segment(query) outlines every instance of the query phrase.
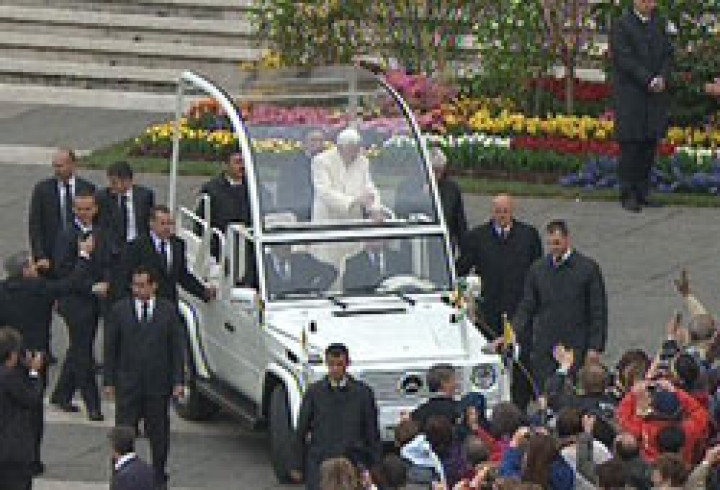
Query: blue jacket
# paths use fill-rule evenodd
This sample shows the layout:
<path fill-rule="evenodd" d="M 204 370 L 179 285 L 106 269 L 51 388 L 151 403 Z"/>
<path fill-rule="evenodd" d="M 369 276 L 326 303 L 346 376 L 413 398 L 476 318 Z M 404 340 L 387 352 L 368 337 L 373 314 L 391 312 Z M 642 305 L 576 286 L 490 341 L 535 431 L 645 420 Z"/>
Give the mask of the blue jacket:
<path fill-rule="evenodd" d="M 561 458 L 557 458 L 552 465 L 550 490 L 574 490 L 575 486 L 575 475 L 573 469 Z M 521 478 L 523 451 L 518 448 L 511 447 L 507 451 L 501 463 L 500 472 L 500 476 L 506 478 Z"/>
<path fill-rule="evenodd" d="M 152 467 L 138 457 L 135 457 L 122 465 L 113 475 L 110 486 L 110 490 L 154 490 L 155 487 L 154 474 Z"/>

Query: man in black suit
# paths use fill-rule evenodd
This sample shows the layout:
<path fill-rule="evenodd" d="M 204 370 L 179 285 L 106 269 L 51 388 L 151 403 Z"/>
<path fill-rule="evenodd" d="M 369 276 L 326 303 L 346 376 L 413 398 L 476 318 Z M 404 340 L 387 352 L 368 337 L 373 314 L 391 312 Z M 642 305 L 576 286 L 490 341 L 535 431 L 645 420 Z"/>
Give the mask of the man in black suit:
<path fill-rule="evenodd" d="M 51 260 L 58 234 L 63 230 L 70 230 L 74 224 L 73 201 L 76 194 L 94 192 L 95 188 L 93 184 L 81 178 L 76 175 L 76 158 L 73 150 L 61 149 L 56 152 L 52 160 L 55 176 L 39 182 L 33 189 L 29 210 L 29 236 L 32 254 L 40 271 L 50 271 L 53 267 Z"/>
<path fill-rule="evenodd" d="M 241 153 L 233 153 L 227 159 L 220 174 L 202 185 L 199 195 L 208 195 L 210 208 L 210 225 L 224 232 L 230 223 L 241 223 L 249 226 L 251 217 L 248 189 L 245 172 L 245 165 Z M 200 200 L 196 214 L 202 218 L 205 214 L 204 201 Z"/>
<path fill-rule="evenodd" d="M 93 348 L 103 301 L 107 296 L 109 290 L 111 250 L 112 246 L 110 235 L 95 224 L 97 213 L 96 199 L 93 193 L 78 193 L 74 199 L 75 221 L 73 227 L 59 235 L 53 258 L 56 274 L 61 278 L 70 276 L 75 269 L 80 256 L 79 243 L 92 240 L 93 251 L 89 258 L 89 273 L 90 279 L 84 287 L 69 291 L 59 299 L 58 310 L 68 328 L 69 344 L 60 374 L 51 398 L 52 403 L 63 410 L 76 413 L 78 408 L 71 403 L 75 390 L 79 388 L 83 397 L 90 420 L 97 421 L 103 420 L 100 408 L 100 399 L 94 373 Z"/>
<path fill-rule="evenodd" d="M 195 296 L 205 301 L 214 299 L 216 294 L 215 288 L 204 286 L 188 269 L 184 243 L 174 235 L 175 223 L 170 211 L 166 206 L 158 205 L 153 207 L 150 214 L 150 233 L 139 237 L 131 243 L 127 251 L 123 275 L 123 282 L 126 295 L 129 290 L 130 276 L 133 270 L 141 266 L 150 269 L 158 282 L 158 296 L 164 298 L 177 305 L 178 301 L 178 285 Z"/>
<path fill-rule="evenodd" d="M 113 452 L 113 471 L 109 490 L 155 490 L 155 479 L 154 472 L 151 466 L 137 456 L 135 452 L 135 429 L 127 426 L 115 426 L 109 434 Z"/>
<path fill-rule="evenodd" d="M 169 404 L 171 396 L 178 397 L 183 396 L 184 336 L 176 304 L 158 296 L 158 283 L 151 269 L 140 266 L 132 271 L 132 297 L 117 301 L 108 315 L 105 340 L 105 360 L 104 381 L 108 396 L 117 398 L 116 409 L 116 424 L 136 428 L 140 419 L 144 419 L 144 426 L 150 442 L 156 485 L 162 488 L 166 486 L 167 479 L 166 468 L 169 445 Z"/>
<path fill-rule="evenodd" d="M 536 228 L 514 218 L 515 202 L 511 196 L 502 193 L 494 198 L 492 206 L 492 218 L 487 222 L 468 232 L 461 243 L 460 254 L 457 265 L 458 274 L 463 277 L 473 271 L 482 278 L 482 304 L 480 308 L 480 321 L 484 323 L 486 334 L 494 339 L 503 333 L 502 315 L 506 314 L 509 318 L 513 318 L 523 293 L 523 286 L 527 272 L 533 263 L 542 256 L 542 244 L 539 232 Z M 533 395 L 531 386 L 523 373 L 517 371 L 513 378 L 513 388 L 514 402 L 524 408 Z M 529 353 L 532 349 L 532 324 L 523 329 L 524 337 L 518 339 L 521 349 L 523 364 L 530 364 Z"/>
<path fill-rule="evenodd" d="M 122 271 L 123 256 L 129 243 L 139 236 L 147 235 L 149 231 L 150 212 L 154 205 L 155 200 L 153 191 L 145 186 L 135 184 L 133 172 L 129 164 L 123 160 L 110 165 L 107 170 L 107 175 L 110 185 L 99 191 L 96 196 L 99 208 L 99 224 L 112 234 L 114 246 L 112 252 L 112 279 L 109 295 L 109 301 L 114 302 L 122 296 Z"/>
<path fill-rule="evenodd" d="M 326 138 L 322 130 L 311 130 L 305 137 L 305 150 L 294 159 L 285 162 L 280 166 L 277 184 L 277 210 L 293 213 L 297 220 L 301 222 L 311 221 L 312 208 L 314 199 L 314 193 L 312 177 L 312 159 L 325 149 Z"/>
<path fill-rule="evenodd" d="M 9 328 L 1 328 L 0 334 L 0 488 L 7 490 L 27 490 L 31 488 L 33 472 L 32 464 L 35 460 L 35 414 L 42 409 L 43 396 L 41 371 L 44 367 L 43 355 L 38 353 L 29 358 L 26 366 L 22 366 L 22 337 L 16 330 Z"/>
<path fill-rule="evenodd" d="M 651 205 L 648 201 L 650 171 L 655 161 L 658 141 L 664 137 L 668 126 L 668 84 L 673 56 L 673 49 L 667 31 L 667 21 L 656 14 L 657 0 L 634 0 L 633 8 L 627 11 L 614 23 L 611 35 L 611 47 L 614 76 L 615 116 L 615 135 L 621 149 L 618 171 L 621 189 L 621 202 L 624 209 L 633 212 L 639 212 L 642 205 Z"/>
<path fill-rule="evenodd" d="M 364 249 L 346 260 L 345 271 L 343 278 L 343 290 L 350 292 L 361 292 L 375 289 L 384 279 L 398 275 L 410 274 L 410 263 L 408 254 L 389 248 L 387 240 L 375 240 L 367 242 Z"/>
<path fill-rule="evenodd" d="M 320 261 L 307 252 L 293 252 L 290 245 L 281 244 L 271 246 L 265 255 L 264 261 L 267 287 L 271 298 L 294 292 L 325 291 L 330 288 L 337 275 L 337 270 L 333 265 Z"/>
<path fill-rule="evenodd" d="M 151 189 L 135 183 L 133 171 L 129 164 L 123 160 L 110 165 L 107 170 L 107 177 L 109 181 L 109 186 L 97 192 L 100 222 L 103 227 L 112 231 L 116 239 L 122 243 L 129 243 L 139 236 L 149 233 L 150 212 L 155 203 L 154 193 Z"/>

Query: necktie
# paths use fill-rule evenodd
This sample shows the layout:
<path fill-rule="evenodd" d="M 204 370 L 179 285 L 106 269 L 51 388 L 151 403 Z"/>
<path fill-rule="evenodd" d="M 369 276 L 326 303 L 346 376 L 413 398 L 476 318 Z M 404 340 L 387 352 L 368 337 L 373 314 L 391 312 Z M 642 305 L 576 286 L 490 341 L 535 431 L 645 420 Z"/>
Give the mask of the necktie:
<path fill-rule="evenodd" d="M 160 251 L 161 253 L 163 266 L 166 272 L 170 272 L 170 264 L 168 258 L 166 241 L 162 239 L 160 247 Z"/>
<path fill-rule="evenodd" d="M 143 324 L 145 324 L 149 323 L 150 319 L 149 308 L 149 302 L 147 301 L 143 301 L 142 306 L 142 318 L 141 320 Z"/>
<path fill-rule="evenodd" d="M 121 236 L 123 241 L 127 241 L 128 231 L 128 219 L 129 221 L 128 212 L 128 197 L 124 194 L 120 196 L 120 204 L 121 218 L 120 222 L 122 230 Z"/>
<path fill-rule="evenodd" d="M 68 231 L 74 222 L 73 201 L 72 188 L 69 181 L 63 184 L 64 188 L 64 203 L 63 228 Z"/>

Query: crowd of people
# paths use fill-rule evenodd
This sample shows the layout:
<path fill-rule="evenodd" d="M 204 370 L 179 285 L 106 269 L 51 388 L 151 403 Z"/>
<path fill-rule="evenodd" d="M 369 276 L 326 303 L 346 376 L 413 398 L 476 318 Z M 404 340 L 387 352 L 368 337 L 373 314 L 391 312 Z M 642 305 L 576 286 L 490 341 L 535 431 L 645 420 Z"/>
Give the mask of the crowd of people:
<path fill-rule="evenodd" d="M 413 411 L 402 416 L 396 425 L 394 449 L 382 455 L 376 419 L 376 408 L 369 389 L 346 373 L 350 355 L 344 346 L 331 346 L 326 353 L 329 376 L 311 387 L 302 406 L 296 442 L 297 466 L 293 476 L 296 481 L 303 479 L 301 461 L 305 462 L 307 488 L 325 490 L 374 490 L 403 488 L 516 490 L 629 489 L 720 489 L 720 390 L 720 336 L 716 321 L 692 292 L 686 271 L 675 282 L 680 297 L 690 315 L 687 322 L 676 312 L 668 322 L 666 338 L 657 354 L 629 348 L 614 366 L 607 366 L 597 356 L 578 360 L 575 349 L 559 344 L 553 349 L 554 367 L 538 388 L 538 396 L 523 408 L 511 400 L 488 407 L 481 393 L 470 393 L 458 398 L 458 378 L 453 366 L 441 364 L 430 367 L 426 382 L 433 396 Z M 354 416 L 343 418 L 328 416 L 338 406 Z"/>

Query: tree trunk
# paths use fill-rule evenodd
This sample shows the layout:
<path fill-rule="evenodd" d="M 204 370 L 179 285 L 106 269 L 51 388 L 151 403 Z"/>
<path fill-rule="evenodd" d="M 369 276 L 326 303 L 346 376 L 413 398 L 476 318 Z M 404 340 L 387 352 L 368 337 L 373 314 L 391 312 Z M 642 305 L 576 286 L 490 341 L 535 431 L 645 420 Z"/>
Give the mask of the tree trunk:
<path fill-rule="evenodd" d="M 575 68 L 575 61 L 572 55 L 567 55 L 565 62 L 565 105 L 567 114 L 572 115 L 574 114 L 574 90 Z"/>

